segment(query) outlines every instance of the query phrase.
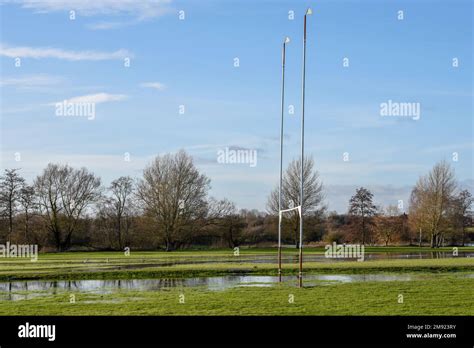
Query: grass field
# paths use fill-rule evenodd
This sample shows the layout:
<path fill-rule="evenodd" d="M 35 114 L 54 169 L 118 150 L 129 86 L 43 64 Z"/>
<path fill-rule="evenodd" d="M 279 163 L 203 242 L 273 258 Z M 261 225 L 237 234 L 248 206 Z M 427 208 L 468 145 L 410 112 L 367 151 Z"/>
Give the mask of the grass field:
<path fill-rule="evenodd" d="M 18 296 L 26 293 L 36 295 L 24 300 L 0 300 L 0 315 L 473 315 L 474 308 L 474 258 L 459 258 L 368 260 L 364 261 L 305 262 L 304 266 L 305 274 L 396 274 L 417 275 L 408 281 L 373 281 L 346 283 L 330 282 L 307 282 L 307 287 L 298 289 L 293 280 L 268 287 L 240 287 L 215 291 L 202 287 L 181 287 L 151 291 L 142 291 L 122 289 L 108 293 L 77 292 L 64 290 L 53 294 L 38 290 L 13 290 Z M 256 259 L 275 259 L 275 250 L 263 249 L 243 249 L 237 257 L 229 250 L 164 252 L 132 252 L 130 256 L 115 252 L 86 252 L 41 254 L 37 262 L 21 259 L 1 259 L 0 264 L 0 281 L 43 279 L 42 280 L 187 278 L 242 274 L 249 275 L 276 275 L 275 263 L 252 263 Z M 399 253 L 420 252 L 419 248 L 367 248 L 365 252 L 378 252 Z M 284 265 L 284 275 L 295 275 L 297 271 L 297 262 Z M 304 255 L 321 254 L 323 249 L 307 249 Z M 458 249 L 473 253 L 474 247 Z M 285 250 L 285 254 L 296 254 L 294 250 Z M 75 296 L 75 303 L 70 302 L 71 293 Z M 440 251 L 452 252 L 451 247 Z M 294 296 L 294 302 L 290 303 L 290 295 Z M 431 250 L 423 247 L 422 252 Z M 401 294 L 404 302 L 399 303 Z"/>
<path fill-rule="evenodd" d="M 274 249 L 254 249 L 242 250 L 239 256 L 234 256 L 232 251 L 226 250 L 162 252 L 135 252 L 127 256 L 120 252 L 92 252 L 52 253 L 40 255 L 37 262 L 32 262 L 28 259 L 1 259 L 0 264 L 0 280 L 37 279 L 108 279 L 189 277 L 237 274 L 273 275 L 277 273 L 276 266 L 276 254 Z M 357 262 L 352 261 L 316 262 L 304 262 L 304 272 L 313 273 L 359 273 L 378 272 L 465 271 L 474 270 L 474 258 L 442 258 L 438 259 L 400 259 Z M 391 253 L 410 252 L 420 252 L 419 248 L 398 247 L 399 248 L 372 248 L 365 252 Z M 283 264 L 284 272 L 290 274 L 297 274 L 297 262 Z M 304 256 L 309 258 L 313 254 L 322 254 L 324 249 L 307 249 Z M 459 248 L 459 252 L 474 252 L 474 247 Z M 295 249 L 283 251 L 285 255 L 296 255 Z M 270 263 L 253 263 L 252 261 L 265 259 Z M 438 251 L 452 252 L 452 248 L 444 248 Z M 430 252 L 430 249 L 424 248 L 421 252 Z"/>

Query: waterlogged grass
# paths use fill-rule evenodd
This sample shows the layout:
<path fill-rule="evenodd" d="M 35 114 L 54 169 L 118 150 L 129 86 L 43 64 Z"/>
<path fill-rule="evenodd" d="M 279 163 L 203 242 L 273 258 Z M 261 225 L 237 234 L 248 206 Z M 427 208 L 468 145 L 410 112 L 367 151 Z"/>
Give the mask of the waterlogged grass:
<path fill-rule="evenodd" d="M 304 262 L 305 274 L 380 274 L 416 274 L 413 280 L 401 281 L 338 283 L 306 281 L 307 288 L 297 289 L 294 282 L 274 285 L 270 287 L 241 287 L 218 291 L 213 291 L 203 287 L 166 289 L 153 291 L 117 290 L 106 294 L 61 290 L 54 294 L 43 291 L 12 291 L 12 295 L 28 295 L 28 299 L 13 301 L 0 299 L 0 315 L 471 315 L 474 311 L 474 278 L 465 276 L 474 272 L 474 258 L 460 258 L 367 260 L 362 262 L 352 261 Z M 186 278 L 238 274 L 261 275 L 276 275 L 276 249 L 240 249 L 240 256 L 235 256 L 230 249 L 206 251 L 146 252 L 132 252 L 129 257 L 120 252 L 79 252 L 40 254 L 38 262 L 32 262 L 28 259 L 0 258 L 0 281 L 41 279 L 48 280 Z M 432 252 L 429 248 L 410 248 L 406 247 L 372 248 L 367 247 L 365 252 L 407 253 Z M 296 275 L 298 263 L 283 263 L 284 275 Z M 319 255 L 324 253 L 324 248 L 306 248 L 305 255 Z M 251 263 L 256 259 L 274 260 L 274 263 Z M 284 255 L 296 255 L 296 249 L 284 249 Z M 459 252 L 474 252 L 474 247 L 458 248 Z M 434 251 L 452 252 L 452 248 L 442 248 Z M 185 297 L 185 304 L 178 303 L 182 293 Z M 75 295 L 76 303 L 70 303 L 70 294 Z M 294 296 L 294 303 L 288 303 L 290 293 Z M 403 303 L 398 303 L 399 295 L 403 295 Z"/>
<path fill-rule="evenodd" d="M 277 274 L 276 265 L 270 264 L 238 263 L 188 264 L 178 264 L 164 267 L 156 266 L 133 269 L 126 268 L 129 264 L 123 265 L 125 268 L 116 268 L 120 265 L 105 265 L 97 263 L 74 265 L 55 265 L 37 263 L 29 265 L 0 266 L 0 280 L 58 279 L 126 279 L 171 278 L 216 276 L 220 275 L 235 274 L 271 275 Z M 328 263 L 312 262 L 304 263 L 305 273 L 363 273 L 386 272 L 416 272 L 431 271 L 435 272 L 456 271 L 474 271 L 474 259 L 466 258 L 462 259 L 430 259 L 408 260 L 384 260 L 357 262 L 338 262 Z M 284 274 L 296 274 L 299 266 L 295 264 L 282 264 Z"/>
<path fill-rule="evenodd" d="M 14 301 L 0 301 L 0 315 L 232 315 L 383 315 L 471 315 L 474 311 L 474 299 L 473 295 L 474 279 L 466 277 L 457 277 L 444 273 L 437 274 L 429 273 L 422 280 L 404 281 L 352 283 L 328 285 L 319 284 L 301 289 L 294 287 L 292 282 L 265 288 L 245 287 L 221 291 L 211 291 L 199 288 L 178 289 L 154 291 L 131 291 L 123 290 L 109 294 L 74 293 L 76 302 L 70 303 L 70 293 L 65 291 L 49 296 L 36 297 L 28 300 Z M 294 303 L 289 303 L 290 295 L 294 295 Z M 184 295 L 184 303 L 180 303 L 180 295 Z M 399 303 L 399 295 L 403 295 L 403 303 Z"/>
<path fill-rule="evenodd" d="M 276 250 L 264 249 L 242 249 L 239 256 L 234 256 L 233 251 L 227 250 L 164 252 L 132 252 L 129 257 L 119 252 L 82 252 L 41 254 L 37 262 L 32 262 L 28 259 L 20 259 L 16 258 L 0 259 L 0 281 L 28 279 L 112 279 L 200 277 L 233 274 L 276 275 Z M 460 258 L 367 260 L 362 262 L 352 261 L 314 262 L 304 262 L 304 269 L 306 273 L 363 273 L 386 272 L 441 272 L 474 271 L 474 258 Z M 296 274 L 298 266 L 297 262 L 283 264 L 284 274 Z M 420 248 L 399 247 L 389 251 L 385 248 L 371 248 L 375 250 L 396 253 L 409 250 L 414 251 Z M 305 255 L 322 253 L 321 249 L 307 249 Z M 266 259 L 275 263 L 252 263 L 256 259 Z M 459 248 L 459 252 L 466 251 L 474 251 L 473 247 Z M 285 254 L 294 255 L 296 250 L 284 250 Z M 442 248 L 442 251 L 452 251 L 452 248 Z M 422 251 L 431 251 L 427 247 Z"/>

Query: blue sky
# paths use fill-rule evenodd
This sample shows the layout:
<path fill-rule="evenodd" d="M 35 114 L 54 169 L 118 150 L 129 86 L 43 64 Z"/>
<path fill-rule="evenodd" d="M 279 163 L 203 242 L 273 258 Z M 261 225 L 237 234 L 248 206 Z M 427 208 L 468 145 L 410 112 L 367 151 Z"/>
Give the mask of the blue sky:
<path fill-rule="evenodd" d="M 50 162 L 60 162 L 88 168 L 101 176 L 105 185 L 122 174 L 137 177 L 154 156 L 183 148 L 195 157 L 196 165 L 211 178 L 212 196 L 233 200 L 241 208 L 265 209 L 266 198 L 278 180 L 281 58 L 281 44 L 285 35 L 292 39 L 287 48 L 286 107 L 294 104 L 295 114 L 285 114 L 285 163 L 299 155 L 301 103 L 302 16 L 309 5 L 315 13 L 308 20 L 306 95 L 306 153 L 313 156 L 326 189 L 326 203 L 330 210 L 346 211 L 348 200 L 358 185 L 372 188 L 377 204 L 396 204 L 399 199 L 406 201 L 412 185 L 438 161 L 444 159 L 451 163 L 463 187 L 473 188 L 473 72 L 472 68 L 473 26 L 471 1 L 198 1 L 111 1 L 19 0 L 1 2 L 1 168 L 22 168 L 23 175 L 31 180 Z M 54 103 L 74 98 L 96 101 L 96 118 L 56 117 Z M 257 150 L 258 165 L 217 163 L 217 151 L 227 147 Z M 419 103 L 421 110 L 419 121 L 409 117 L 381 117 L 380 104 L 389 101 Z M 15 67 L 15 58 L 21 58 L 21 67 Z M 130 67 L 124 67 L 124 58 L 130 58 Z M 343 58 L 349 58 L 349 67 L 343 67 Z M 70 10 L 75 10 L 75 20 L 70 20 Z M 234 67 L 234 58 L 239 58 L 240 67 Z M 124 153 L 130 153 L 130 161 L 124 161 Z M 459 66 L 453 67 L 453 58 L 458 58 Z M 179 105 L 186 107 L 183 115 L 179 113 Z M 344 152 L 349 153 L 349 161 L 343 161 Z M 180 11 L 184 11 L 185 19 L 179 20 Z M 289 11 L 294 11 L 294 20 L 289 19 Z M 453 162 L 453 152 L 458 153 L 458 160 Z"/>

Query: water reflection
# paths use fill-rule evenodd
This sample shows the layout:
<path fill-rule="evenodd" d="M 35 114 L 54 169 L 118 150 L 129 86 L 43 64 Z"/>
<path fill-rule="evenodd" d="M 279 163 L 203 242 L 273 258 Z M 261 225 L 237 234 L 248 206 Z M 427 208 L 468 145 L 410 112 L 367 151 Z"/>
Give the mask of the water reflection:
<path fill-rule="evenodd" d="M 240 256 L 227 259 L 221 258 L 202 260 L 178 260 L 165 262 L 157 264 L 141 265 L 118 266 L 117 268 L 127 267 L 128 268 L 137 268 L 163 266 L 171 266 L 179 264 L 201 264 L 224 263 L 239 263 L 241 262 L 248 263 L 267 264 L 275 262 L 275 256 L 271 255 L 242 255 Z M 458 258 L 474 258 L 474 252 L 459 252 L 457 256 L 454 256 L 452 252 L 438 251 L 424 252 L 397 253 L 389 252 L 365 253 L 364 257 L 365 260 L 405 259 L 441 259 L 457 257 Z M 305 255 L 305 262 L 328 262 L 351 261 L 356 261 L 356 259 L 338 258 L 328 258 L 323 254 L 312 254 L 309 253 Z M 298 262 L 298 255 L 295 249 L 295 255 L 282 254 L 282 262 L 287 263 Z"/>
<path fill-rule="evenodd" d="M 471 257 L 474 258 L 474 252 L 459 252 L 456 257 L 452 252 L 440 251 L 434 251 L 432 252 L 421 252 L 399 253 L 384 252 L 372 253 L 364 253 L 364 260 L 374 260 L 397 259 L 431 259 L 460 258 L 467 258 Z M 330 262 L 337 261 L 347 261 L 354 260 L 356 259 L 333 258 L 326 258 L 324 254 L 306 254 L 305 261 L 313 262 L 324 261 Z M 298 255 L 285 255 L 283 258 L 284 261 L 294 261 L 298 259 Z M 265 263 L 270 261 L 268 260 L 254 260 L 254 262 L 260 262 Z M 274 262 L 273 258 L 271 262 Z"/>

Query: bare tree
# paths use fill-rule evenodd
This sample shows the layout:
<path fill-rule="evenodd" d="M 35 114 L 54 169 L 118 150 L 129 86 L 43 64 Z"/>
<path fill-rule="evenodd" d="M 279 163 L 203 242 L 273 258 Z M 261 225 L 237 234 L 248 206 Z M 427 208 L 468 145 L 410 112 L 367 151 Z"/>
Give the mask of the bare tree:
<path fill-rule="evenodd" d="M 0 177 L 0 202 L 2 210 L 2 215 L 7 216 L 8 220 L 8 231 L 7 240 L 10 241 L 12 235 L 13 229 L 13 222 L 14 216 L 17 210 L 17 205 L 21 195 L 21 190 L 25 183 L 24 177 L 23 179 L 18 172 L 19 169 L 5 169 L 4 175 Z"/>
<path fill-rule="evenodd" d="M 365 244 L 368 231 L 367 227 L 372 223 L 371 218 L 375 215 L 377 211 L 377 207 L 372 203 L 373 195 L 368 189 L 361 187 L 356 190 L 356 194 L 352 196 L 349 202 L 349 214 L 354 217 L 358 219 L 360 223 L 360 232 L 361 236 L 362 244 Z"/>
<path fill-rule="evenodd" d="M 100 178 L 96 177 L 93 173 L 88 172 L 86 168 L 74 169 L 68 165 L 50 164 L 44 170 L 42 174 L 37 177 L 34 183 L 35 189 L 38 195 L 38 201 L 40 210 L 47 223 L 49 231 L 52 233 L 57 250 L 62 251 L 68 249 L 71 243 L 71 238 L 79 219 L 85 212 L 88 206 L 97 201 L 100 196 Z"/>
<path fill-rule="evenodd" d="M 208 223 L 211 224 L 221 231 L 220 235 L 227 245 L 231 248 L 238 246 L 242 242 L 242 238 L 241 234 L 242 230 L 245 226 L 243 219 L 238 213 L 234 203 L 226 199 L 218 201 L 211 199 L 209 202 L 209 212 L 207 218 Z"/>
<path fill-rule="evenodd" d="M 474 202 L 474 200 L 471 194 L 468 190 L 462 190 L 458 195 L 454 197 L 452 204 L 452 222 L 455 228 L 458 228 L 461 232 L 461 236 L 462 246 L 466 245 L 465 244 L 466 238 L 466 227 L 470 226 L 471 207 Z"/>
<path fill-rule="evenodd" d="M 108 189 L 110 195 L 104 198 L 100 205 L 99 212 L 99 218 L 103 219 L 107 229 L 112 230 L 114 238 L 109 238 L 111 246 L 116 245 L 120 251 L 129 243 L 129 230 L 132 224 L 133 210 L 133 179 L 127 176 L 128 177 L 121 177 L 113 181 Z"/>
<path fill-rule="evenodd" d="M 143 172 L 143 177 L 138 184 L 137 195 L 144 205 L 145 213 L 152 217 L 156 223 L 159 234 L 163 239 L 167 251 L 177 248 L 185 241 L 186 234 L 192 233 L 197 227 L 193 224 L 205 218 L 208 210 L 206 199 L 210 181 L 205 175 L 201 174 L 195 166 L 191 157 L 182 150 L 175 155 L 169 154 L 157 157 Z"/>
<path fill-rule="evenodd" d="M 420 177 L 412 192 L 411 207 L 411 211 L 414 215 L 426 229 L 429 234 L 431 240 L 430 244 L 432 248 L 439 247 L 443 244 L 443 231 L 447 224 L 448 220 L 449 209 L 457 186 L 455 179 L 454 172 L 446 161 L 441 161 L 435 165 L 431 171 L 425 176 Z"/>
<path fill-rule="evenodd" d="M 414 230 L 416 235 L 418 236 L 418 244 L 421 248 L 423 239 L 423 235 L 427 233 L 428 229 L 428 220 L 427 211 L 422 208 L 423 199 L 422 201 L 422 192 L 415 186 L 412 190 L 410 195 L 409 212 L 409 224 L 412 230 Z"/>
<path fill-rule="evenodd" d="M 19 201 L 23 210 L 24 218 L 24 233 L 25 241 L 28 242 L 30 238 L 29 233 L 30 218 L 36 207 L 36 198 L 34 188 L 33 186 L 27 185 L 26 184 L 21 188 L 20 193 Z"/>
<path fill-rule="evenodd" d="M 304 184 L 304 191 L 303 212 L 304 216 L 315 215 L 322 215 L 325 209 L 323 203 L 324 197 L 323 186 L 318 172 L 314 168 L 314 161 L 312 157 L 305 158 L 303 172 Z M 300 205 L 300 182 L 301 184 L 300 173 L 301 163 L 300 159 L 294 159 L 288 166 L 283 176 L 282 191 L 282 210 L 292 208 Z M 289 225 L 292 232 L 294 243 L 297 244 L 299 236 L 299 212 L 295 210 L 290 213 L 290 218 L 283 217 L 284 226 Z M 271 193 L 267 202 L 267 209 L 270 214 L 279 215 L 279 192 L 277 187 Z"/>
<path fill-rule="evenodd" d="M 241 209 L 239 215 L 242 217 L 244 225 L 245 226 L 242 232 L 243 237 L 248 243 L 253 244 L 257 244 L 264 241 L 268 240 L 268 236 L 265 233 L 265 214 L 262 213 L 255 209 L 249 210 L 245 209 Z"/>
<path fill-rule="evenodd" d="M 397 206 L 393 205 L 389 205 L 383 212 L 383 213 L 376 217 L 376 224 L 377 232 L 379 239 L 387 246 L 392 242 L 393 242 L 397 235 L 401 233 L 402 229 L 402 219 L 400 218 L 401 214 Z"/>

